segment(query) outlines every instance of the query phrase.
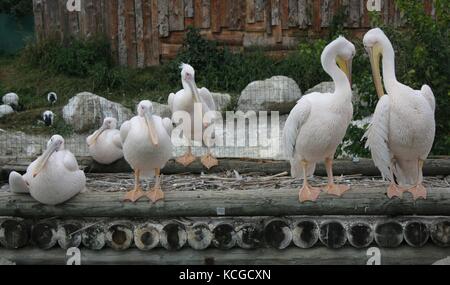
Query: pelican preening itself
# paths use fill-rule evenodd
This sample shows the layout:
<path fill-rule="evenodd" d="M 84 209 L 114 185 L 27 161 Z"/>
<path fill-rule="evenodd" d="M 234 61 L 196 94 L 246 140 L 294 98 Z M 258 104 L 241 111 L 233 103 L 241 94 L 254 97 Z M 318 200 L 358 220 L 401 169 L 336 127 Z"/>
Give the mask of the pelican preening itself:
<path fill-rule="evenodd" d="M 43 116 L 43 120 L 46 126 L 50 126 L 53 125 L 54 120 L 54 116 L 55 116 L 53 112 L 48 110 L 44 112 L 42 116 Z"/>
<path fill-rule="evenodd" d="M 355 46 L 342 36 L 327 45 L 322 53 L 321 60 L 323 68 L 333 79 L 335 86 L 335 93 L 320 93 L 316 92 L 303 96 L 292 110 L 286 122 L 283 132 L 283 139 L 286 155 L 291 164 L 291 174 L 295 177 L 300 177 L 304 179 L 303 186 L 299 192 L 299 201 L 316 201 L 321 189 L 308 185 L 307 177 L 314 173 L 316 163 L 321 160 L 325 160 L 328 179 L 328 184 L 325 189 L 328 193 L 340 196 L 350 188 L 346 185 L 336 185 L 333 178 L 332 169 L 333 158 L 337 147 L 341 142 L 351 121 L 353 112 L 351 83 L 351 63 L 355 53 Z"/>
<path fill-rule="evenodd" d="M 57 94 L 54 92 L 49 92 L 47 95 L 47 101 L 52 105 L 54 105 L 56 103 L 57 99 Z"/>
<path fill-rule="evenodd" d="M 173 115 L 176 111 L 182 111 L 186 112 L 190 115 L 191 121 L 190 128 L 183 131 L 183 136 L 188 142 L 188 149 L 187 153 L 176 160 L 179 163 L 186 166 L 192 163 L 195 159 L 191 150 L 191 140 L 198 138 L 203 142 L 203 131 L 211 124 L 204 123 L 203 120 L 205 113 L 212 111 L 216 111 L 215 103 L 209 90 L 205 87 L 198 89 L 195 80 L 195 71 L 193 67 L 188 64 L 182 64 L 180 65 L 181 71 L 182 89 L 175 94 L 173 93 L 169 94 L 168 103 Z M 208 148 L 207 154 L 201 158 L 202 164 L 209 169 L 214 166 L 218 165 L 218 160 L 211 155 L 209 142 L 205 141 Z M 195 118 L 202 120 L 202 130 L 195 130 L 194 123 Z M 201 113 L 200 109 L 194 108 L 195 104 L 201 104 Z M 195 132 L 201 131 L 202 133 L 199 134 Z M 186 123 L 185 127 L 189 127 Z"/>
<path fill-rule="evenodd" d="M 135 177 L 135 184 L 134 189 L 126 194 L 125 199 L 134 202 L 145 195 L 153 202 L 155 202 L 164 198 L 164 194 L 161 189 L 160 184 L 160 169 L 163 168 L 172 155 L 173 147 L 171 140 L 172 124 L 171 120 L 167 118 L 162 118 L 153 114 L 153 106 L 150 101 L 145 100 L 140 102 L 137 108 L 138 115 L 123 123 L 120 129 L 120 134 L 122 141 L 124 158 L 130 165 L 134 171 Z M 148 178 L 152 176 L 156 176 L 156 185 L 145 194 L 142 190 L 140 184 L 140 178 Z"/>
<path fill-rule="evenodd" d="M 120 132 L 117 128 L 117 120 L 114 118 L 108 117 L 104 119 L 101 129 L 96 130 L 92 135 L 88 136 L 86 140 L 90 153 L 94 160 L 102 164 L 110 164 L 114 162 L 123 157 L 121 137 L 120 136 Z"/>
<path fill-rule="evenodd" d="M 11 172 L 9 179 L 10 188 L 13 193 L 30 193 L 32 197 L 41 203 L 51 205 L 56 205 L 66 201 L 85 189 L 86 178 L 84 172 L 79 169 L 77 161 L 74 156 L 70 151 L 64 149 L 64 139 L 58 135 L 53 135 L 47 144 L 47 148 L 44 153 L 28 166 L 26 173 L 23 176 L 16 172 Z"/>
<path fill-rule="evenodd" d="M 426 190 L 422 184 L 423 178 L 422 167 L 432 147 L 435 133 L 435 121 L 434 117 L 435 107 L 435 99 L 431 88 L 427 85 L 423 85 L 421 90 L 415 90 L 397 81 L 395 71 L 395 54 L 391 43 L 381 29 L 375 28 L 366 33 L 363 41 L 370 58 L 375 86 L 379 99 L 371 124 L 365 135 L 367 139 L 366 146 L 370 148 L 374 162 L 381 172 L 384 178 L 390 182 L 387 193 L 390 198 L 396 196 L 401 197 L 404 191 L 410 192 L 414 199 L 426 198 Z M 383 78 L 380 74 L 380 60 L 382 56 L 382 64 Z M 382 80 L 387 94 L 384 94 Z"/>

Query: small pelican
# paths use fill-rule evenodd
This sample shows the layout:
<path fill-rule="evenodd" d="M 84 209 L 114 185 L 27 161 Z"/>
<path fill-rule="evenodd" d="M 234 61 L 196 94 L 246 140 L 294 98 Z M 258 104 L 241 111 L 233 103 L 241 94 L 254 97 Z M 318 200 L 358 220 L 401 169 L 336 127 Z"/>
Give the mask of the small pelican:
<path fill-rule="evenodd" d="M 114 118 L 108 117 L 104 119 L 102 127 L 89 136 L 86 141 L 89 149 L 89 151 L 94 160 L 102 164 L 110 164 L 114 162 L 123 157 L 121 137 L 120 136 L 120 132 L 117 128 L 117 120 Z"/>
<path fill-rule="evenodd" d="M 0 105 L 0 118 L 2 118 L 3 117 L 11 114 L 14 113 L 14 109 L 9 105 L 3 104 L 5 105 Z"/>
<path fill-rule="evenodd" d="M 48 110 L 43 113 L 43 120 L 46 126 L 52 126 L 54 121 L 54 113 L 51 111 Z"/>
<path fill-rule="evenodd" d="M 47 99 L 50 104 L 53 105 L 56 103 L 57 99 L 57 94 L 54 92 L 49 92 L 47 95 Z"/>
<path fill-rule="evenodd" d="M 432 147 L 435 134 L 435 97 L 429 85 L 423 85 L 421 90 L 415 90 L 397 81 L 395 71 L 395 54 L 392 44 L 381 29 L 375 28 L 366 33 L 363 40 L 364 45 L 369 54 L 375 86 L 379 98 L 370 127 L 364 136 L 367 140 L 366 146 L 370 148 L 373 160 L 385 179 L 391 183 L 387 191 L 388 198 L 396 196 L 401 197 L 404 191 L 410 192 L 414 199 L 422 198 L 426 199 L 427 189 L 422 185 L 423 179 L 422 167 Z M 383 79 L 380 73 L 380 61 L 382 57 Z M 382 80 L 387 94 L 384 94 Z"/>
<path fill-rule="evenodd" d="M 19 173 L 12 171 L 9 177 L 9 181 L 11 192 L 16 193 L 30 193 L 32 197 L 41 203 L 49 205 L 56 205 L 64 202 L 70 199 L 85 189 L 86 178 L 84 172 L 79 169 L 77 161 L 74 156 L 70 151 L 64 149 L 64 140 L 60 135 L 55 135 L 48 141 L 46 151 L 28 166 L 26 173 L 22 177 Z"/>
<path fill-rule="evenodd" d="M 137 108 L 138 115 L 127 121 L 122 124 L 120 131 L 123 147 L 124 158 L 130 165 L 134 171 L 135 175 L 135 184 L 134 189 L 126 194 L 125 199 L 134 202 L 145 195 L 140 186 L 140 178 L 148 178 L 156 175 L 156 184 L 146 195 L 153 203 L 164 198 L 164 194 L 161 189 L 160 184 L 160 169 L 163 168 L 172 155 L 173 147 L 171 140 L 172 123 L 169 118 L 160 119 L 162 118 L 153 114 L 153 106 L 150 101 L 145 100 L 140 102 Z"/>
<path fill-rule="evenodd" d="M 4 95 L 2 99 L 3 103 L 4 104 L 9 105 L 15 109 L 16 110 L 19 105 L 19 97 L 16 93 L 10 92 L 12 93 L 6 93 L 8 94 Z"/>
<path fill-rule="evenodd" d="M 181 74 L 183 89 L 177 92 L 176 94 L 172 93 L 169 96 L 168 103 L 173 115 L 176 111 L 183 111 L 189 113 L 191 118 L 191 125 L 190 129 L 191 131 L 189 134 L 187 131 L 183 132 L 185 137 L 188 141 L 189 145 L 187 153 L 176 160 L 179 163 L 186 166 L 192 163 L 196 158 L 192 155 L 191 144 L 190 146 L 191 139 L 199 138 L 203 138 L 202 134 L 196 135 L 194 125 L 194 118 L 199 118 L 203 119 L 204 114 L 210 111 L 216 111 L 216 106 L 211 94 L 208 89 L 204 87 L 198 90 L 195 80 L 195 71 L 193 67 L 188 64 L 183 64 L 179 67 L 182 69 Z M 208 150 L 206 155 L 202 157 L 201 161 L 204 166 L 209 169 L 214 166 L 218 165 L 218 160 L 212 156 L 209 145 Z M 201 103 L 202 105 L 202 113 L 194 114 L 194 104 Z M 202 131 L 206 129 L 209 125 L 204 123 Z"/>
<path fill-rule="evenodd" d="M 325 189 L 327 193 L 340 196 L 350 188 L 346 185 L 336 185 L 333 178 L 332 167 L 333 158 L 337 147 L 341 142 L 351 121 L 353 111 L 351 83 L 351 63 L 355 53 L 355 46 L 343 37 L 340 37 L 326 46 L 321 56 L 321 61 L 323 68 L 333 79 L 335 86 L 335 93 L 320 93 L 316 92 L 303 96 L 292 110 L 286 122 L 283 132 L 283 138 L 286 156 L 290 159 L 292 177 L 303 177 L 303 186 L 299 191 L 299 201 L 316 201 L 321 189 L 309 186 L 307 178 L 314 173 L 316 163 L 324 158 L 328 179 L 328 184 Z"/>

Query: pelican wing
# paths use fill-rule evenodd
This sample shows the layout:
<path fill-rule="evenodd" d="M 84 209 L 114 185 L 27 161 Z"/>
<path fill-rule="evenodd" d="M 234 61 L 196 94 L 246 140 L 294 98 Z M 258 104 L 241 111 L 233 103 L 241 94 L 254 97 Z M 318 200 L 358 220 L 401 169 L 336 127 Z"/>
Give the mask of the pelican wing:
<path fill-rule="evenodd" d="M 427 86 L 426 84 L 422 86 L 421 91 L 420 91 L 422 96 L 426 99 L 433 111 L 434 113 L 435 109 L 435 98 L 433 93 L 431 89 L 428 85 Z"/>
<path fill-rule="evenodd" d="M 26 181 L 23 176 L 18 173 L 14 171 L 12 171 L 9 176 L 9 180 L 10 190 L 12 193 L 29 193 L 29 187 Z"/>
<path fill-rule="evenodd" d="M 383 177 L 389 181 L 393 181 L 390 169 L 392 156 L 388 146 L 389 128 L 389 115 L 390 111 L 389 106 L 389 99 L 388 95 L 382 96 L 377 104 L 373 117 L 368 129 L 362 138 L 368 138 L 365 147 L 370 149 L 375 166 L 379 169 Z"/>
<path fill-rule="evenodd" d="M 162 123 L 167 132 L 170 137 L 173 129 L 173 126 L 172 121 L 168 118 L 164 118 L 163 120 L 162 118 Z"/>
<path fill-rule="evenodd" d="M 79 169 L 77 161 L 74 155 L 69 151 L 64 151 L 66 152 L 64 156 L 63 163 L 65 167 L 68 171 L 73 171 L 71 172 L 79 171 Z"/>
<path fill-rule="evenodd" d="M 122 146 L 121 133 L 117 132 L 118 133 L 114 133 L 112 140 L 113 143 L 117 148 L 122 149 Z"/>
<path fill-rule="evenodd" d="M 175 98 L 175 94 L 174 93 L 170 93 L 168 99 L 168 103 L 169 107 L 173 114 L 174 111 L 173 108 L 173 103 Z"/>
<path fill-rule="evenodd" d="M 128 120 L 123 123 L 120 128 L 120 135 L 122 143 L 124 143 L 127 137 L 131 127 L 131 122 Z"/>
<path fill-rule="evenodd" d="M 303 97 L 297 103 L 290 113 L 288 117 L 285 125 L 283 131 L 283 140 L 285 151 L 285 155 L 290 159 L 294 157 L 294 154 L 296 142 L 298 136 L 301 128 L 307 120 L 310 114 L 311 110 L 311 103 L 307 99 Z"/>
<path fill-rule="evenodd" d="M 214 101 L 212 95 L 208 89 L 204 87 L 203 87 L 198 90 L 201 101 L 208 107 L 208 110 L 204 110 L 207 111 L 214 111 L 216 110 L 216 106 Z"/>

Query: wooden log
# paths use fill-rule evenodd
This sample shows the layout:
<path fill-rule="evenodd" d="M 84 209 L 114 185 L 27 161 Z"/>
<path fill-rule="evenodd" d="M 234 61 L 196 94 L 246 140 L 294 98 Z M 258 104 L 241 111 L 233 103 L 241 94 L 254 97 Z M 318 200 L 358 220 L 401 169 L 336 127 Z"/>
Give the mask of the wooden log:
<path fill-rule="evenodd" d="M 134 242 L 137 248 L 141 250 L 147 251 L 152 249 L 158 246 L 160 242 L 160 235 L 161 225 L 152 223 L 147 223 L 136 226 L 134 232 Z"/>
<path fill-rule="evenodd" d="M 132 245 L 134 237 L 133 233 L 134 229 L 133 225 L 127 221 L 115 221 L 109 225 L 105 235 L 106 239 L 106 244 L 110 247 L 116 250 L 126 250 Z"/>
<path fill-rule="evenodd" d="M 47 221 L 42 221 L 34 225 L 33 226 L 31 232 L 31 240 L 34 245 L 41 249 L 46 250 L 52 248 L 56 244 L 58 240 L 57 231 L 57 224 L 53 221 L 49 220 Z"/>
<path fill-rule="evenodd" d="M 137 67 L 140 68 L 144 68 L 145 66 L 145 50 L 144 27 L 144 11 L 145 7 L 143 2 L 145 2 L 142 0 L 135 0 L 134 2 L 135 8 L 134 6 L 135 16 L 135 26 L 137 46 L 137 54 L 136 52 L 137 60 Z"/>
<path fill-rule="evenodd" d="M 213 234 L 212 244 L 217 248 L 222 249 L 224 250 L 233 248 L 236 245 L 237 241 L 237 235 L 234 228 L 233 224 L 228 222 L 221 222 L 214 224 L 211 226 L 211 230 Z"/>
<path fill-rule="evenodd" d="M 186 18 L 193 18 L 194 16 L 194 0 L 184 0 L 184 14 Z"/>
<path fill-rule="evenodd" d="M 292 242 L 293 234 L 288 222 L 283 219 L 275 218 L 277 219 L 272 219 L 266 222 L 264 228 L 264 240 L 265 244 L 271 247 L 279 249 L 284 249 L 288 247 Z"/>
<path fill-rule="evenodd" d="M 313 0 L 299 0 L 298 17 L 299 17 L 298 21 L 300 29 L 306 29 L 307 27 L 312 25 L 313 4 Z"/>
<path fill-rule="evenodd" d="M 203 222 L 198 222 L 187 228 L 187 240 L 190 247 L 196 250 L 203 250 L 210 246 L 211 243 L 213 238 L 213 233 L 212 233 L 208 224 Z"/>
<path fill-rule="evenodd" d="M 184 247 L 187 241 L 187 235 L 185 226 L 181 223 L 177 221 L 169 221 L 163 224 L 160 234 L 160 243 L 165 249 L 173 251 L 174 250 L 179 250 Z"/>
<path fill-rule="evenodd" d="M 255 0 L 255 20 L 256 22 L 260 22 L 264 21 L 265 7 L 265 3 L 263 3 L 267 0 Z"/>
<path fill-rule="evenodd" d="M 128 48 L 126 38 L 127 40 L 126 31 L 126 9 L 125 0 L 118 0 L 118 55 L 119 63 L 122 67 L 127 65 L 127 58 Z"/>
<path fill-rule="evenodd" d="M 347 240 L 347 234 L 345 228 L 340 221 L 327 221 L 321 224 L 320 229 L 319 238 L 322 243 L 329 248 L 335 249 L 340 248 L 344 246 Z"/>
<path fill-rule="evenodd" d="M 5 220 L 0 223 L 0 244 L 4 247 L 10 249 L 16 249 L 21 248 L 27 245 L 30 237 L 30 225 L 23 220 L 18 218 L 10 218 Z"/>
<path fill-rule="evenodd" d="M 316 222 L 311 220 L 301 220 L 293 223 L 292 236 L 293 242 L 297 247 L 305 249 L 313 247 L 319 239 L 319 228 Z"/>
<path fill-rule="evenodd" d="M 74 247 L 79 247 L 81 243 L 82 239 L 82 233 L 81 231 L 82 227 L 80 223 L 76 221 L 66 221 L 59 223 L 57 231 L 58 241 L 59 246 L 64 249 L 66 249 Z"/>
<path fill-rule="evenodd" d="M 403 240 L 403 229 L 402 225 L 398 222 L 394 221 L 390 221 L 386 222 L 380 222 L 376 224 L 375 228 L 375 232 L 374 234 L 376 243 L 381 247 L 388 248 L 394 248 L 400 246 Z"/>
<path fill-rule="evenodd" d="M 431 237 L 433 242 L 437 245 L 441 247 L 450 247 L 450 220 L 446 220 L 442 221 L 438 221 L 432 224 L 431 229 Z"/>
<path fill-rule="evenodd" d="M 172 31 L 183 31 L 184 29 L 184 1 L 182 0 L 169 0 L 169 30 Z"/>
<path fill-rule="evenodd" d="M 82 232 L 82 242 L 83 246 L 91 250 L 100 250 L 105 246 L 106 242 L 106 231 L 105 227 L 106 226 L 101 223 L 89 223 L 91 224 L 87 224 Z"/>
<path fill-rule="evenodd" d="M 378 187 L 369 186 L 359 187 L 354 186 L 351 191 L 346 192 L 339 200 L 330 195 L 323 195 L 316 202 L 299 203 L 298 198 L 298 189 L 288 189 L 281 191 L 275 188 L 255 189 L 249 190 L 197 191 L 170 191 L 166 193 L 165 200 L 151 205 L 145 199 L 132 203 L 123 202 L 123 192 L 102 192 L 90 191 L 80 194 L 61 205 L 55 206 L 43 205 L 38 202 L 28 195 L 11 193 L 7 191 L 0 191 L 0 216 L 35 217 L 118 217 L 178 217 L 182 216 L 201 217 L 217 216 L 217 208 L 224 208 L 226 216 L 253 216 L 308 215 L 450 215 L 450 188 L 430 188 L 426 200 L 413 201 L 412 197 L 406 195 L 404 199 L 395 199 L 389 200 L 386 196 L 386 190 L 384 186 Z"/>
<path fill-rule="evenodd" d="M 350 225 L 348 231 L 348 240 L 351 245 L 356 248 L 365 248 L 369 246 L 373 242 L 374 238 L 374 234 L 372 228 L 372 227 L 369 223 L 365 222 L 355 222 Z"/>
<path fill-rule="evenodd" d="M 411 246 L 414 247 L 422 247 L 426 244 L 428 240 L 430 235 L 429 230 L 427 226 L 424 222 L 420 221 L 410 221 L 406 223 L 406 224 L 403 231 L 405 241 Z"/>
<path fill-rule="evenodd" d="M 261 230 L 260 226 L 252 223 L 244 223 L 236 228 L 237 238 L 237 245 L 242 248 L 245 249 L 251 249 L 259 247 L 262 243 L 264 238 L 262 228 Z"/>
<path fill-rule="evenodd" d="M 366 265 L 368 258 L 366 249 L 357 249 L 350 247 L 345 247 L 338 250 L 329 249 L 323 246 L 318 246 L 307 250 L 300 250 L 292 246 L 283 251 L 269 248 L 250 250 L 236 248 L 227 251 L 211 248 L 204 251 L 198 251 L 188 248 L 179 251 L 171 252 L 164 249 L 155 249 L 150 253 L 135 249 L 130 249 L 126 251 L 118 251 L 107 249 L 100 251 L 94 251 L 86 249 L 82 250 L 82 265 L 111 265 L 115 264 L 132 265 L 204 265 L 208 259 L 204 256 L 212 257 L 216 265 L 286 265 Z M 404 246 L 393 249 L 381 249 L 382 265 L 430 265 L 439 260 L 450 257 L 450 248 L 442 248 L 432 245 L 428 245 L 420 249 Z M 44 251 L 34 248 L 26 248 L 18 250 L 8 250 L 0 247 L 0 256 L 19 265 L 33 265 L 37 264 L 56 265 L 66 265 L 66 251 L 59 248 Z"/>
<path fill-rule="evenodd" d="M 159 30 L 159 33 L 160 37 L 168 37 L 170 32 L 169 31 L 169 10 L 168 1 L 164 0 L 157 0 L 158 18 L 158 24 L 157 26 Z"/>

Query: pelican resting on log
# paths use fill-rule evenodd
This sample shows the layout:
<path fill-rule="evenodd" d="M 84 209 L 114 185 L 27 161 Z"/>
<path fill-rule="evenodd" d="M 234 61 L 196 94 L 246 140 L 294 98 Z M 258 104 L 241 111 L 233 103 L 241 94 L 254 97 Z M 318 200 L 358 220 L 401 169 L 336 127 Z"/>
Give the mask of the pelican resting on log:
<path fill-rule="evenodd" d="M 333 158 L 337 147 L 341 142 L 351 121 L 353 112 L 351 82 L 351 63 L 356 51 L 353 44 L 341 36 L 326 46 L 321 56 L 321 61 L 323 68 L 333 79 L 335 86 L 335 93 L 320 93 L 316 92 L 303 96 L 289 114 L 283 132 L 283 141 L 285 149 L 285 153 L 291 164 L 291 173 L 293 177 L 303 178 L 303 185 L 299 192 L 299 198 L 300 202 L 309 201 L 315 201 L 318 197 L 321 190 L 310 185 L 306 177 L 313 175 L 317 161 L 325 159 L 328 183 L 324 190 L 328 193 L 340 196 L 350 188 L 346 185 L 336 185 L 333 178 L 332 167 Z"/>
<path fill-rule="evenodd" d="M 94 160 L 101 164 L 107 165 L 112 163 L 123 157 L 121 137 L 120 136 L 120 132 L 117 128 L 117 119 L 110 117 L 106 117 L 103 122 L 101 128 L 95 131 L 92 135 L 88 136 L 86 140 L 89 150 L 89 152 Z"/>
<path fill-rule="evenodd" d="M 379 99 L 369 128 L 364 136 L 367 138 L 366 147 L 370 148 L 373 160 L 384 178 L 390 182 L 387 192 L 388 197 L 402 197 L 402 193 L 406 191 L 410 192 L 414 199 L 422 198 L 426 199 L 427 189 L 422 185 L 423 177 L 422 171 L 423 165 L 432 147 L 435 134 L 435 99 L 431 88 L 427 85 L 423 85 L 421 90 L 415 90 L 397 81 L 395 71 L 395 54 L 392 44 L 381 29 L 375 28 L 366 33 L 363 40 L 364 45 L 370 57 L 374 82 Z M 380 73 L 380 60 L 382 56 L 383 79 Z M 382 82 L 383 80 L 387 95 L 384 94 Z"/>
<path fill-rule="evenodd" d="M 160 169 L 163 168 L 172 155 L 173 147 L 171 140 L 172 122 L 169 118 L 160 119 L 162 118 L 153 114 L 153 106 L 150 101 L 145 100 L 140 102 L 137 108 L 138 115 L 123 123 L 120 129 L 120 134 L 123 147 L 124 158 L 130 165 L 134 171 L 135 177 L 135 184 L 134 189 L 128 192 L 125 197 L 125 201 L 135 202 L 140 198 L 145 195 L 153 202 L 155 202 L 164 198 L 164 194 L 161 189 L 160 184 Z M 140 186 L 140 178 L 147 178 L 156 176 L 156 182 L 154 187 L 145 194 Z"/>
<path fill-rule="evenodd" d="M 182 89 L 175 94 L 173 93 L 169 94 L 168 103 L 173 115 L 176 111 L 182 111 L 186 112 L 190 115 L 191 121 L 190 128 L 183 129 L 183 136 L 188 142 L 188 151 L 182 156 L 176 159 L 177 162 L 185 166 L 190 164 L 197 159 L 193 156 L 191 146 L 191 141 L 200 138 L 200 142 L 203 142 L 203 131 L 213 124 L 203 122 L 204 115 L 209 112 L 216 111 L 215 103 L 211 94 L 207 88 L 203 87 L 199 89 L 196 84 L 195 79 L 195 70 L 191 65 L 182 63 L 180 67 L 181 69 L 181 77 L 183 89 Z M 218 160 L 211 154 L 209 138 L 205 139 L 205 143 L 208 149 L 206 155 L 201 158 L 202 164 L 208 169 L 218 165 Z M 196 118 L 202 120 L 202 127 L 199 131 L 194 128 L 194 119 Z M 201 112 L 199 108 L 194 108 L 195 104 L 201 104 Z M 214 114 L 212 117 L 212 123 L 214 120 Z"/>
<path fill-rule="evenodd" d="M 47 148 L 44 153 L 28 166 L 26 173 L 23 176 L 13 170 L 9 177 L 9 181 L 11 192 L 16 193 L 29 193 L 35 199 L 41 203 L 49 205 L 55 205 L 60 204 L 70 199 L 85 189 L 86 178 L 84 172 L 80 170 L 76 159 L 72 153 L 64 148 L 64 139 L 59 135 L 53 135 L 47 144 Z"/>

